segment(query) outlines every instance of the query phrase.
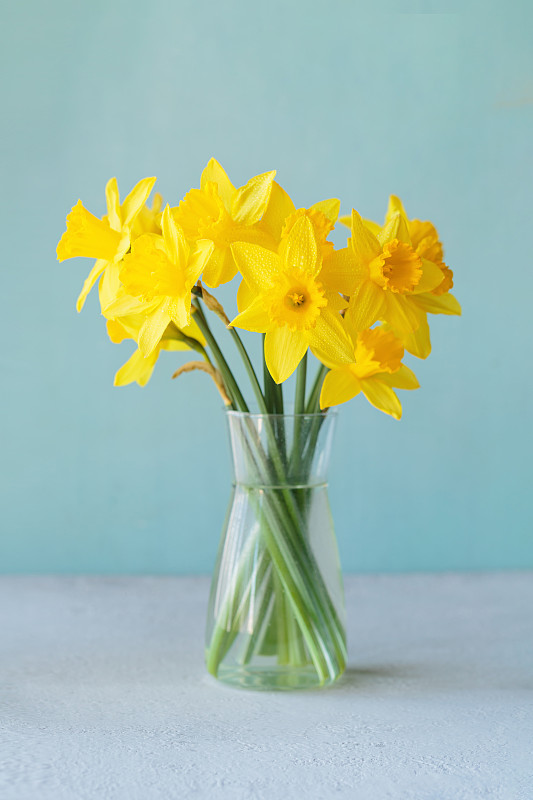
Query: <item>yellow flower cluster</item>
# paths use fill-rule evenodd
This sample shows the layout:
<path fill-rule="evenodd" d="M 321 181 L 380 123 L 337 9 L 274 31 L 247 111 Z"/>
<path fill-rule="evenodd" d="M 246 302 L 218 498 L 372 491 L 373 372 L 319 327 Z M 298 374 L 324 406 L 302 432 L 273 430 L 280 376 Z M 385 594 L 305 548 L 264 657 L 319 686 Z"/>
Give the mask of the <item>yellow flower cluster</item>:
<path fill-rule="evenodd" d="M 199 189 L 192 189 L 176 207 L 162 206 L 162 198 L 156 194 L 151 208 L 146 204 L 156 179 L 144 178 L 121 203 L 115 178 L 106 187 L 107 214 L 100 220 L 78 202 L 67 217 L 67 229 L 56 248 L 59 261 L 79 255 L 96 259 L 76 304 L 79 311 L 98 279 L 100 304 L 112 342 L 133 339 L 139 348 L 115 376 L 115 385 L 148 382 L 161 350 L 196 349 L 209 362 L 204 315 L 193 295 L 203 296 L 200 281 L 213 289 L 240 275 L 237 299 L 238 314 L 227 326 L 264 334 L 265 364 L 276 385 L 289 378 L 310 350 L 328 370 L 321 387 L 320 405 L 322 409 L 345 402 L 361 392 L 374 406 L 399 420 L 402 407 L 393 389 L 415 389 L 419 385 L 413 372 L 401 362 L 405 351 L 424 359 L 431 351 L 427 314 L 461 314 L 460 306 L 451 292 L 454 276 L 443 260 L 443 249 L 434 225 L 408 217 L 398 197 L 391 197 L 383 226 L 362 218 L 356 211 L 339 219 L 340 200 L 326 200 L 298 210 L 271 171 L 255 177 L 236 189 L 217 160 L 211 159 L 202 173 Z M 346 248 L 336 249 L 328 238 L 337 221 L 350 227 Z"/>

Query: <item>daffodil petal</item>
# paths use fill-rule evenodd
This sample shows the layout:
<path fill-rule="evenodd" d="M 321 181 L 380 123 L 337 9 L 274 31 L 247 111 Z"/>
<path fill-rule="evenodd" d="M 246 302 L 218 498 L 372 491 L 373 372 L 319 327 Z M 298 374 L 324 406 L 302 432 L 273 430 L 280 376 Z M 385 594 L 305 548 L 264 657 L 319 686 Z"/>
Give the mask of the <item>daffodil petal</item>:
<path fill-rule="evenodd" d="M 188 326 L 190 322 L 190 295 L 188 295 L 187 301 L 182 297 L 176 297 L 166 304 L 166 308 L 171 319 L 180 330 Z"/>
<path fill-rule="evenodd" d="M 156 181 L 156 177 L 149 177 L 138 182 L 126 197 L 121 207 L 122 223 L 128 225 L 131 223 L 147 200 Z"/>
<path fill-rule="evenodd" d="M 147 317 L 140 330 L 138 343 L 143 356 L 147 357 L 153 352 L 161 340 L 167 326 L 171 320 L 171 316 L 163 304 L 152 311 Z"/>
<path fill-rule="evenodd" d="M 288 194 L 277 182 L 273 181 L 269 201 L 266 209 L 261 219 L 260 226 L 263 229 L 270 235 L 277 244 L 279 244 L 283 227 L 286 219 L 296 211 L 295 207 L 293 202 Z"/>
<path fill-rule="evenodd" d="M 116 176 L 108 181 L 105 189 L 107 212 L 107 216 L 110 227 L 116 231 L 120 231 L 122 226 L 120 211 L 120 202 L 118 186 Z"/>
<path fill-rule="evenodd" d="M 108 262 L 103 259 L 98 259 L 95 263 L 83 285 L 82 290 L 77 300 L 76 309 L 79 313 L 82 309 L 86 299 L 92 288 L 100 276 L 104 271 Z"/>
<path fill-rule="evenodd" d="M 424 294 L 413 297 L 413 302 L 421 309 L 429 313 L 436 314 L 457 315 L 461 315 L 461 306 L 455 297 L 448 292 L 442 295 Z"/>
<path fill-rule="evenodd" d="M 267 231 L 262 229 L 262 221 L 256 226 L 234 226 L 228 230 L 228 239 L 231 239 L 231 243 L 238 242 L 243 242 L 258 245 L 273 251 L 277 253 L 278 245 L 271 235 Z"/>
<path fill-rule="evenodd" d="M 365 225 L 360 215 L 354 210 L 352 210 L 351 223 L 351 230 L 352 234 L 350 244 L 353 251 L 357 258 L 364 264 L 368 263 L 380 253 L 382 248 L 377 238 Z"/>
<path fill-rule="evenodd" d="M 114 257 L 112 262 L 116 263 L 120 262 L 124 256 L 130 248 L 131 244 L 131 232 L 129 226 L 123 225 L 121 233 L 122 233 L 121 238 Z"/>
<path fill-rule="evenodd" d="M 363 222 L 366 228 L 376 237 L 382 226 L 375 222 L 364 217 Z M 344 216 L 340 216 L 338 221 L 345 226 L 349 228 L 351 227 L 351 216 L 345 215 Z"/>
<path fill-rule="evenodd" d="M 414 303 L 413 298 L 390 292 L 384 292 L 386 302 L 380 316 L 386 321 L 401 338 L 403 338 L 418 328 L 424 318 L 424 313 Z"/>
<path fill-rule="evenodd" d="M 333 223 L 337 221 L 340 210 L 340 200 L 332 198 L 326 200 L 320 201 L 312 205 L 311 208 L 319 211 L 322 213 Z"/>
<path fill-rule="evenodd" d="M 211 254 L 204 267 L 203 276 L 203 281 L 209 288 L 216 288 L 221 284 L 228 282 L 233 279 L 237 271 L 237 265 L 233 256 L 232 250 L 228 247 L 220 247 L 214 246 Z"/>
<path fill-rule="evenodd" d="M 304 271 L 314 276 L 318 274 L 321 266 L 321 260 L 319 257 L 313 226 L 308 216 L 304 215 L 296 220 L 280 248 L 280 254 L 287 268 Z"/>
<path fill-rule="evenodd" d="M 137 349 L 123 366 L 117 372 L 114 379 L 114 386 L 123 386 L 136 381 L 140 386 L 145 386 L 151 376 L 159 355 L 159 351 L 155 350 L 151 355 L 146 358 L 142 355 L 140 349 Z"/>
<path fill-rule="evenodd" d="M 112 302 L 102 308 L 102 314 L 108 319 L 114 319 L 130 315 L 149 314 L 161 303 L 157 300 L 145 304 L 136 297 L 133 297 L 122 292 L 118 297 L 114 298 Z"/>
<path fill-rule="evenodd" d="M 218 193 L 224 204 L 228 213 L 231 209 L 232 199 L 236 191 L 227 174 L 220 164 L 216 159 L 211 158 L 201 174 L 201 189 L 203 190 L 208 182 L 213 182 L 217 184 L 218 189 Z"/>
<path fill-rule="evenodd" d="M 288 379 L 295 370 L 308 348 L 308 339 L 303 331 L 292 331 L 287 327 L 276 327 L 266 333 L 264 347 L 265 362 L 270 373 L 275 382 L 279 384 Z"/>
<path fill-rule="evenodd" d="M 237 327 L 254 332 L 266 332 L 271 326 L 271 321 L 268 313 L 265 307 L 263 298 L 260 296 L 254 299 L 242 312 L 237 315 L 231 323 L 231 327 Z"/>
<path fill-rule="evenodd" d="M 123 324 L 119 320 L 109 319 L 106 322 L 106 328 L 109 338 L 114 343 L 120 343 L 126 339 L 132 338 L 129 332 Z"/>
<path fill-rule="evenodd" d="M 172 263 L 176 264 L 180 269 L 185 270 L 187 263 L 190 249 L 182 229 L 175 221 L 171 212 L 170 206 L 167 204 L 162 215 L 161 224 L 163 237 L 168 255 Z"/>
<path fill-rule="evenodd" d="M 376 408 L 398 420 L 401 418 L 402 412 L 401 403 L 391 387 L 374 377 L 363 379 L 360 380 L 361 388 L 368 401 Z"/>
<path fill-rule="evenodd" d="M 309 344 L 314 355 L 323 363 L 330 368 L 336 366 L 353 362 L 354 358 L 354 351 L 353 346 L 347 334 L 339 314 L 326 307 L 322 311 L 316 322 L 315 327 L 308 332 Z"/>
<path fill-rule="evenodd" d="M 382 227 L 379 223 L 371 219 L 363 219 L 363 223 L 365 227 L 372 233 L 377 236 L 380 231 Z M 339 221 L 342 225 L 346 225 L 347 228 L 351 228 L 352 224 L 352 220 L 351 216 L 344 215 L 346 216 L 339 217 Z"/>
<path fill-rule="evenodd" d="M 124 294 L 119 275 L 121 266 L 119 263 L 109 263 L 101 278 L 99 285 L 99 297 L 101 309 L 104 314 L 108 306 Z M 122 313 L 135 313 L 130 311 Z"/>
<path fill-rule="evenodd" d="M 382 227 L 377 223 L 364 217 L 363 221 L 364 225 L 376 238 Z"/>
<path fill-rule="evenodd" d="M 328 372 L 323 383 L 320 396 L 320 405 L 321 409 L 327 408 L 347 402 L 359 394 L 361 390 L 361 386 L 358 378 L 353 374 L 349 368 L 342 367 L 337 369 L 333 369 Z"/>
<path fill-rule="evenodd" d="M 420 385 L 413 371 L 405 365 L 403 363 L 398 370 L 392 373 L 381 373 L 379 376 L 379 380 L 391 387 L 407 390 L 413 390 L 419 388 Z"/>
<path fill-rule="evenodd" d="M 248 284 L 250 288 L 256 292 L 269 288 L 272 284 L 273 279 L 283 267 L 277 254 L 260 246 L 252 244 L 240 242 L 236 242 L 230 247 L 238 269 Z"/>
<path fill-rule="evenodd" d="M 249 286 L 244 278 L 241 281 L 241 282 L 237 291 L 237 303 L 238 311 L 241 312 L 245 310 L 253 301 L 256 296 L 256 294 Z"/>
<path fill-rule="evenodd" d="M 336 292 L 325 291 L 324 295 L 327 301 L 328 305 L 327 307 L 332 311 L 340 312 L 347 308 L 349 301 L 344 297 L 340 295 Z"/>
<path fill-rule="evenodd" d="M 231 215 L 234 221 L 240 224 L 252 225 L 258 222 L 261 218 L 267 207 L 269 201 L 272 185 L 276 172 L 272 171 L 254 177 L 238 190 L 232 199 L 231 210 Z"/>
<path fill-rule="evenodd" d="M 211 240 L 205 239 L 200 239 L 191 244 L 188 261 L 186 269 L 186 279 L 192 288 L 206 267 L 213 253 L 215 245 Z M 230 269 L 235 268 L 232 262 Z M 225 278 L 224 274 L 221 277 Z"/>
<path fill-rule="evenodd" d="M 356 288 L 360 283 L 368 278 L 368 268 L 365 266 L 355 257 L 351 248 L 344 248 L 335 251 L 324 260 L 319 276 L 319 280 L 329 289 L 340 292 L 349 296 L 353 294 Z"/>
<path fill-rule="evenodd" d="M 383 245 L 395 239 L 408 244 L 412 244 L 406 219 L 400 212 L 395 212 L 387 221 L 384 227 L 379 232 L 376 237 L 380 244 Z"/>
<path fill-rule="evenodd" d="M 427 358 L 431 352 L 430 329 L 425 315 L 421 320 L 417 329 L 403 338 L 403 342 L 406 350 L 413 355 L 421 359 Z"/>
<path fill-rule="evenodd" d="M 400 198 L 394 195 L 390 195 L 388 207 L 385 219 L 386 223 L 393 218 L 395 214 L 399 212 L 406 220 L 408 218 L 401 200 Z"/>
<path fill-rule="evenodd" d="M 350 334 L 358 332 L 369 328 L 379 319 L 385 305 L 385 292 L 371 280 L 366 280 L 355 289 L 350 298 L 350 302 L 346 314 L 346 321 L 350 328 Z"/>
<path fill-rule="evenodd" d="M 434 263 L 422 257 L 421 261 L 422 275 L 418 284 L 413 288 L 412 293 L 415 294 L 419 294 L 429 292 L 438 287 L 442 282 L 444 278 L 444 274 L 440 268 Z"/>

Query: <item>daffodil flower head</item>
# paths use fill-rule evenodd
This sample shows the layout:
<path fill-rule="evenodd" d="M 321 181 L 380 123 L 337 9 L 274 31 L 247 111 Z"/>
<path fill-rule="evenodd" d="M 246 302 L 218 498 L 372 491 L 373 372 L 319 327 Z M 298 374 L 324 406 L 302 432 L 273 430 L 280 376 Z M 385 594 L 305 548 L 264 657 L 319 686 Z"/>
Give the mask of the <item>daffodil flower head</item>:
<path fill-rule="evenodd" d="M 201 189 L 191 189 L 185 196 L 177 208 L 173 210 L 174 219 L 178 222 L 189 239 L 208 238 L 217 244 L 226 246 L 231 240 L 231 232 L 234 224 L 218 192 L 218 184 L 212 181 L 206 181 Z"/>
<path fill-rule="evenodd" d="M 356 333 L 347 321 L 347 326 L 352 332 L 353 354 L 351 360 L 339 359 L 336 365 L 329 362 L 330 370 L 326 376 L 321 390 L 320 405 L 323 409 L 349 401 L 362 392 L 369 402 L 383 412 L 400 420 L 402 412 L 401 404 L 393 388 L 412 389 L 418 388 L 419 384 L 413 372 L 402 363 L 404 352 L 403 344 L 392 332 L 380 327 Z"/>
<path fill-rule="evenodd" d="M 453 272 L 444 262 L 444 258 L 443 247 L 436 229 L 431 222 L 414 219 L 412 220 L 407 220 L 409 231 L 413 247 L 420 256 L 434 263 L 441 269 L 443 276 L 442 282 L 432 290 L 432 294 L 437 295 L 442 295 L 450 291 L 453 286 Z"/>
<path fill-rule="evenodd" d="M 297 220 L 303 216 L 307 216 L 312 225 L 317 245 L 323 258 L 330 254 L 333 250 L 333 243 L 326 239 L 335 226 L 334 220 L 321 211 L 319 207 L 313 206 L 308 209 L 302 208 L 298 209 L 285 219 L 281 233 L 281 241 L 287 237 Z"/>
<path fill-rule="evenodd" d="M 279 384 L 292 374 L 309 347 L 318 357 L 326 358 L 342 350 L 349 359 L 350 342 L 341 322 L 339 309 L 342 305 L 339 296 L 324 289 L 320 278 L 322 259 L 318 249 L 312 224 L 306 214 L 297 219 L 276 253 L 256 245 L 239 242 L 232 246 L 233 255 L 249 290 L 249 303 L 232 322 L 232 326 L 265 333 L 265 360 L 271 376 Z"/>
<path fill-rule="evenodd" d="M 427 314 L 436 314 L 461 315 L 461 307 L 450 291 L 453 287 L 453 272 L 444 262 L 443 247 L 435 227 L 431 222 L 408 218 L 400 198 L 391 194 L 383 230 L 375 223 L 365 220 L 364 225 L 377 236 L 386 228 L 393 224 L 393 220 L 399 215 L 403 218 L 412 248 L 421 259 L 423 274 L 419 282 L 401 308 L 392 309 L 392 315 L 383 315 L 403 341 L 407 350 L 418 358 L 427 358 L 431 351 L 430 335 Z M 395 310 L 403 314 L 404 320 L 400 319 L 398 314 L 394 315 Z M 432 272 L 435 280 L 427 281 Z M 418 318 L 418 325 L 413 324 Z M 345 217 L 340 220 L 345 222 Z"/>
<path fill-rule="evenodd" d="M 429 221 L 421 221 L 417 219 L 409 219 L 399 197 L 391 195 L 385 221 L 386 225 L 396 213 L 401 213 L 405 219 L 413 248 L 420 257 L 438 266 L 442 273 L 442 281 L 431 290 L 431 294 L 438 296 L 447 295 L 453 286 L 453 272 L 444 262 L 443 246 L 435 226 Z M 447 303 L 448 313 L 460 313 L 459 303 L 444 300 L 445 307 Z"/>
<path fill-rule="evenodd" d="M 185 328 L 191 323 L 191 290 L 201 274 L 213 250 L 213 243 L 202 239 L 189 244 L 182 229 L 175 223 L 168 204 L 162 215 L 162 236 L 147 234 L 141 236 L 132 243 L 131 252 L 125 255 L 119 275 L 125 293 L 104 309 L 104 314 L 111 318 L 139 312 L 139 301 L 144 304 L 145 321 L 140 329 L 138 343 L 143 356 L 149 356 L 159 343 L 169 323 L 173 321 L 178 328 Z"/>
<path fill-rule="evenodd" d="M 182 228 L 187 238 L 195 240 L 200 239 L 208 239 L 214 244 L 213 251 L 204 271 L 203 280 L 210 288 L 232 280 L 238 270 L 231 251 L 232 242 L 245 241 L 270 246 L 271 242 L 262 230 L 257 226 L 268 204 L 275 171 L 265 173 L 254 177 L 239 189 L 235 188 L 221 166 L 215 159 L 211 159 L 202 173 L 200 189 L 193 189 L 187 193 L 178 206 L 172 209 L 173 218 Z"/>
<path fill-rule="evenodd" d="M 106 185 L 106 194 L 107 214 L 101 219 L 89 212 L 79 200 L 67 217 L 67 229 L 61 238 L 57 248 L 57 257 L 59 261 L 75 257 L 88 257 L 98 259 L 85 282 L 77 301 L 77 311 L 81 310 L 92 287 L 109 266 L 119 263 L 131 245 L 131 228 L 147 199 L 156 180 L 155 178 L 145 178 L 136 185 L 121 204 L 116 178 L 112 178 Z"/>
<path fill-rule="evenodd" d="M 81 257 L 99 258 L 108 261 L 112 261 L 120 250 L 121 236 L 120 232 L 112 228 L 106 218 L 100 219 L 87 210 L 80 199 L 67 216 L 67 228 L 57 246 L 57 257 L 60 262 L 70 258 Z"/>
<path fill-rule="evenodd" d="M 351 232 L 347 248 L 334 252 L 324 263 L 323 275 L 326 285 L 349 297 L 349 304 L 345 316 L 356 331 L 362 331 L 372 327 L 377 320 L 385 321 L 404 342 L 417 330 L 419 341 L 416 355 L 426 354 L 430 351 L 429 332 L 426 322 L 426 313 L 414 300 L 419 295 L 431 291 L 443 281 L 443 274 L 439 267 L 416 252 L 412 244 L 406 220 L 401 209 L 396 209 L 390 215 L 384 227 L 380 228 L 374 223 L 366 223 L 354 209 L 350 218 Z"/>
<path fill-rule="evenodd" d="M 326 307 L 327 303 L 321 283 L 310 274 L 302 270 L 292 270 L 281 272 L 273 279 L 271 288 L 265 292 L 264 301 L 271 319 L 279 326 L 285 325 L 292 331 L 313 329 L 322 309 Z"/>
<path fill-rule="evenodd" d="M 270 236 L 277 247 L 287 237 L 297 220 L 303 216 L 307 216 L 312 225 L 317 245 L 323 258 L 333 252 L 333 243 L 326 240 L 328 235 L 334 228 L 340 209 L 340 201 L 336 199 L 330 199 L 318 202 L 307 208 L 301 208 L 297 209 L 289 195 L 279 184 L 274 181 L 272 187 L 268 204 L 259 226 Z"/>
<path fill-rule="evenodd" d="M 369 263 L 369 273 L 371 280 L 384 289 L 400 294 L 411 293 L 419 283 L 422 276 L 421 259 L 409 244 L 394 239 L 383 245 L 382 252 Z"/>

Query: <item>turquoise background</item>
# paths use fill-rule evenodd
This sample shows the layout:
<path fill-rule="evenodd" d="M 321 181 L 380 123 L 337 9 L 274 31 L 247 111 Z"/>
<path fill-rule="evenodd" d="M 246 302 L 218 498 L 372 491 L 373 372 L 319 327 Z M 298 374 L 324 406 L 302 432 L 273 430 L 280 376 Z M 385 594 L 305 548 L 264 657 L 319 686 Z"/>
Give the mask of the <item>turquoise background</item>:
<path fill-rule="evenodd" d="M 439 228 L 463 308 L 463 318 L 433 317 L 433 355 L 415 366 L 422 389 L 402 395 L 404 418 L 399 424 L 358 399 L 342 409 L 331 473 L 331 498 L 345 570 L 385 571 L 532 567 L 531 496 L 531 242 L 533 57 L 531 43 L 533 7 L 529 2 L 422 3 L 280 2 L 131 1 L 103 0 L 12 4 L 5 13 L 2 58 L 2 377 L 3 382 L 0 570 L 7 572 L 207 572 L 212 568 L 230 486 L 228 452 L 220 402 L 207 377 L 195 374 L 171 383 L 170 374 L 186 357 L 164 354 L 148 387 L 112 388 L 113 375 L 133 348 L 109 343 L 94 295 L 79 316 L 74 303 L 92 262 L 80 260 L 57 264 L 54 251 L 68 211 L 79 197 L 96 214 L 104 213 L 104 183 L 115 174 L 123 194 L 142 176 L 157 175 L 159 189 L 173 205 L 194 185 L 208 157 L 217 156 L 237 185 L 272 167 L 299 207 L 336 195 L 347 213 L 353 205 L 370 218 L 382 220 L 390 191 L 401 195 L 411 216 L 431 219 Z"/>

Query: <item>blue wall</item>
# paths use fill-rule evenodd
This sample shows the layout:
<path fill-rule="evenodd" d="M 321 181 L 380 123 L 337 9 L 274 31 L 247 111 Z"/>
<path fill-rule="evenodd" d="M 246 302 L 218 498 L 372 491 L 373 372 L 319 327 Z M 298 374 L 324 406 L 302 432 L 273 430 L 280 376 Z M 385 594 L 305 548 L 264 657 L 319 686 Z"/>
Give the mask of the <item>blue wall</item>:
<path fill-rule="evenodd" d="M 334 195 L 379 221 L 391 191 L 401 195 L 411 215 L 434 220 L 442 236 L 464 313 L 462 318 L 434 317 L 430 360 L 415 363 L 422 389 L 404 395 L 404 419 L 398 424 L 358 399 L 342 410 L 331 476 L 331 496 L 345 570 L 477 569 L 533 566 L 533 534 L 528 530 L 531 438 L 531 239 L 533 58 L 531 44 L 533 7 L 530 2 L 410 3 L 295 2 L 94 0 L 86 4 L 52 0 L 10 5 L 2 54 L 4 138 L 2 161 L 2 374 L 3 382 L 0 570 L 10 572 L 203 572 L 211 570 L 229 490 L 227 442 L 218 398 L 205 375 L 189 375 L 174 384 L 169 377 L 184 356 L 165 354 L 149 387 L 112 388 L 113 375 L 132 350 L 109 342 L 93 296 L 80 316 L 73 307 L 90 262 L 55 262 L 55 249 L 68 210 L 79 196 L 94 213 L 104 213 L 103 192 L 106 180 L 116 174 L 123 192 L 145 175 L 158 175 L 160 192 L 174 205 L 197 181 L 206 160 L 214 154 L 237 184 L 272 167 L 299 206 Z"/>

